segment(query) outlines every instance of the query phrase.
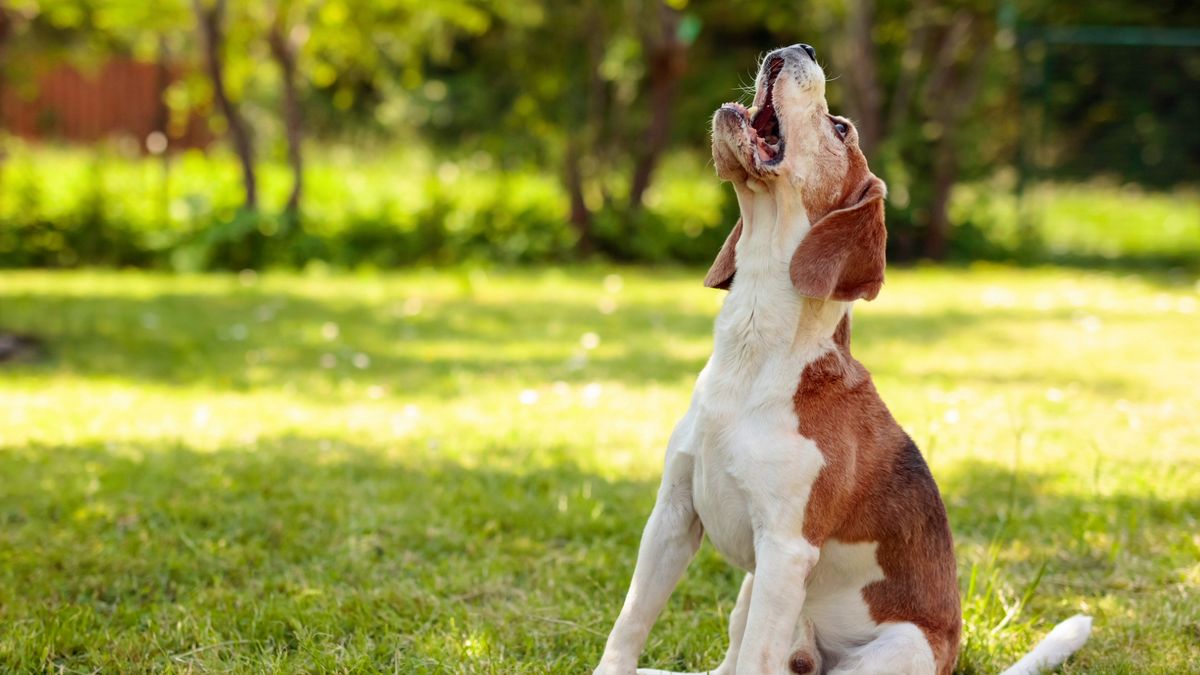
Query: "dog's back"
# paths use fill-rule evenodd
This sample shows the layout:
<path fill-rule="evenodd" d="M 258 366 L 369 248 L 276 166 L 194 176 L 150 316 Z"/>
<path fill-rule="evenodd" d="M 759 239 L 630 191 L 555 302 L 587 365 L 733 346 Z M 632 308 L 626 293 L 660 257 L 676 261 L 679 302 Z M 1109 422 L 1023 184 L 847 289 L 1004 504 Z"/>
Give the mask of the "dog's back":
<path fill-rule="evenodd" d="M 806 367 L 794 400 L 801 434 L 815 440 L 825 460 L 808 503 L 804 526 L 806 538 L 825 549 L 831 541 L 842 545 L 870 543 L 880 575 L 861 589 L 873 623 L 911 622 L 922 630 L 943 673 L 951 672 L 958 650 L 961 616 L 951 532 L 938 488 L 918 448 L 890 414 L 864 367 L 849 354 L 849 317 L 844 317 L 834 336 L 838 348 Z M 816 623 L 817 639 L 824 645 L 832 643 L 854 644 L 850 637 L 837 635 L 836 624 L 822 631 L 821 569 L 815 571 L 806 611 Z"/>

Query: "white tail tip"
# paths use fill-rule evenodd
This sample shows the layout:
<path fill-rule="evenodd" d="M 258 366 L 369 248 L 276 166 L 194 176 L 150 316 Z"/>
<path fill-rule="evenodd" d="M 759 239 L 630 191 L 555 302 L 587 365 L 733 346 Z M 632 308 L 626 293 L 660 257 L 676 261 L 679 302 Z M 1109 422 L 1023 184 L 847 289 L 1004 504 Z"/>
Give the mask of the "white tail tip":
<path fill-rule="evenodd" d="M 1092 624 L 1092 617 L 1085 615 L 1076 615 L 1058 624 L 1029 654 L 1000 675 L 1033 675 L 1057 667 L 1084 645 L 1090 635 Z"/>

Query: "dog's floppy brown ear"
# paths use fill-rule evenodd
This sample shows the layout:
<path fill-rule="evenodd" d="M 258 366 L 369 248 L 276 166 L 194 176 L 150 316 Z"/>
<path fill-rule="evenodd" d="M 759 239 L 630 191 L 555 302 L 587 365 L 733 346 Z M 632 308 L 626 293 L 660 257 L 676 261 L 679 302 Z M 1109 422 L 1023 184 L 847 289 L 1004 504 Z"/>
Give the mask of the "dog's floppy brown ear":
<path fill-rule="evenodd" d="M 729 289 L 736 270 L 735 249 L 742 231 L 742 220 L 740 216 L 733 229 L 728 236 L 709 271 L 704 281 L 705 286 L 710 288 Z"/>
<path fill-rule="evenodd" d="M 882 180 L 872 175 L 855 192 L 850 204 L 830 213 L 816 223 L 797 249 L 790 263 L 790 275 L 795 286 L 803 296 L 841 301 L 872 300 L 877 296 L 883 282 L 886 259 L 886 230 L 884 222 L 884 201 L 886 187 Z"/>

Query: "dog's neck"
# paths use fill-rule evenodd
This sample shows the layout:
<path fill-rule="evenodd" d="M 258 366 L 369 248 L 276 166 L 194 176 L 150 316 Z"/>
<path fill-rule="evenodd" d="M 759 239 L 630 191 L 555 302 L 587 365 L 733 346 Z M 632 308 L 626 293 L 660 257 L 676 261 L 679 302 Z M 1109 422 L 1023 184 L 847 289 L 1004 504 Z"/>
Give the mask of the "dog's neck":
<path fill-rule="evenodd" d="M 773 190 L 761 185 L 735 183 L 742 220 L 742 232 L 736 248 L 737 271 L 716 323 L 716 349 L 736 359 L 754 355 L 779 352 L 819 354 L 834 346 L 834 334 L 849 309 L 849 303 L 806 298 L 798 293 L 791 280 L 790 271 L 791 257 L 812 225 L 798 196 L 799 190 Z"/>

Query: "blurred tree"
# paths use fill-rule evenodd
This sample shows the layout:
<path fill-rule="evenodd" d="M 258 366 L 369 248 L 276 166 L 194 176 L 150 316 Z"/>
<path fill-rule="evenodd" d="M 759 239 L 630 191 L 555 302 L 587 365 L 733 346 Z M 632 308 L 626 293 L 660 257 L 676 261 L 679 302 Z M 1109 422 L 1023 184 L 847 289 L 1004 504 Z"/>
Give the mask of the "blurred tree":
<path fill-rule="evenodd" d="M 4 65 L 7 61 L 7 52 L 11 38 L 15 31 L 16 14 L 2 2 L 0 2 L 0 101 L 2 101 L 6 92 L 7 80 Z M 2 142 L 4 138 L 0 137 L 0 188 L 3 188 L 4 172 L 6 157 L 6 151 Z"/>
<path fill-rule="evenodd" d="M 590 253 L 596 246 L 592 223 L 594 215 L 585 196 L 583 163 L 592 163 L 604 173 L 610 172 L 614 161 L 633 160 L 624 217 L 633 217 L 641 208 L 655 169 L 669 141 L 677 86 L 687 67 L 687 46 L 696 35 L 686 31 L 679 9 L 687 2 L 653 1 L 633 4 L 630 16 L 609 12 L 609 16 L 594 2 L 584 3 L 579 19 L 593 30 L 587 30 L 584 64 L 586 91 L 568 91 L 566 95 L 578 97 L 586 102 L 580 122 L 567 129 L 565 182 L 570 198 L 570 222 L 575 226 L 583 254 Z M 626 128 L 614 128 L 629 118 L 613 108 L 614 102 L 620 104 L 623 93 L 630 105 L 643 78 L 648 89 L 649 120 L 643 123 L 640 132 L 631 124 Z M 611 92 L 609 82 L 619 82 L 624 75 L 626 92 Z M 612 206 L 612 197 L 599 182 L 605 203 Z M 638 139 L 631 143 L 621 143 L 621 136 Z M 604 27 L 615 26 L 615 35 L 610 36 Z"/>
<path fill-rule="evenodd" d="M 686 2 L 659 2 L 653 10 L 659 20 L 647 23 L 641 31 L 642 48 L 648 71 L 651 118 L 645 129 L 642 142 L 638 146 L 630 185 L 629 204 L 632 210 L 640 209 L 654 171 L 670 138 L 672 118 L 679 82 L 687 68 L 688 47 L 695 38 L 698 27 L 694 18 L 687 22 L 675 6 L 684 7 Z"/>
<path fill-rule="evenodd" d="M 274 4 L 267 35 L 271 52 L 279 68 L 283 93 L 282 108 L 288 151 L 288 158 L 293 174 L 293 186 L 289 194 L 285 209 L 290 219 L 296 223 L 303 189 L 303 113 L 298 90 L 297 55 L 302 43 L 306 28 L 303 24 L 295 23 L 292 17 L 294 3 L 290 0 L 280 0 Z"/>
<path fill-rule="evenodd" d="M 511 151 L 563 167 L 563 183 L 569 198 L 569 216 L 584 254 L 597 249 L 616 256 L 627 254 L 612 246 L 621 236 L 597 237 L 595 218 L 601 210 L 612 216 L 606 226 L 627 229 L 640 210 L 658 164 L 671 142 L 679 85 L 687 70 L 688 51 L 699 30 L 699 17 L 686 13 L 686 0 L 588 0 L 578 3 L 531 3 L 522 11 L 507 10 L 498 14 L 499 28 L 463 46 L 473 61 L 465 69 L 449 73 L 457 118 L 443 124 L 450 138 L 472 137 L 506 155 Z M 495 111 L 505 111 L 498 120 Z"/>
<path fill-rule="evenodd" d="M 975 0 L 952 0 L 935 4 L 929 0 L 912 3 L 889 0 L 847 0 L 843 25 L 843 37 L 833 55 L 845 80 L 846 105 L 860 130 L 864 150 L 872 157 L 892 187 L 892 207 L 902 215 L 891 224 L 902 254 L 920 253 L 936 260 L 946 256 L 950 231 L 949 198 L 959 176 L 962 145 L 977 140 L 962 133 L 964 117 L 978 101 L 978 93 L 986 71 L 996 28 L 992 3 Z M 922 232 L 920 243 L 913 239 Z"/>
<path fill-rule="evenodd" d="M 245 194 L 244 205 L 246 210 L 252 212 L 257 210 L 257 184 L 254 154 L 249 128 L 241 113 L 238 103 L 231 98 L 226 86 L 224 58 L 225 38 L 226 0 L 192 0 L 203 45 L 203 61 L 212 85 L 212 95 L 226 123 L 230 137 L 241 167 Z"/>

